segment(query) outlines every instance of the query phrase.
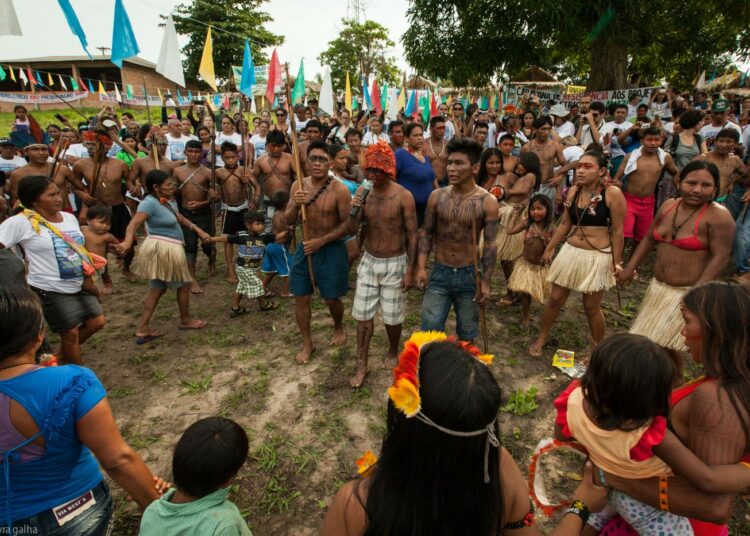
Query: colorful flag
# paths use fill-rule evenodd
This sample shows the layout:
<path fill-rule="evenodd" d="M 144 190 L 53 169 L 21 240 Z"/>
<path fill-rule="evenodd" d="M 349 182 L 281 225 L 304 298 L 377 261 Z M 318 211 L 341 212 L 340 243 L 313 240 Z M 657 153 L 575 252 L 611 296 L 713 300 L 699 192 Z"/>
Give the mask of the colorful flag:
<path fill-rule="evenodd" d="M 27 76 L 25 77 L 29 83 L 33 86 L 37 83 L 34 77 L 32 70 L 28 67 L 26 73 Z"/>
<path fill-rule="evenodd" d="M 352 113 L 357 110 L 358 110 L 359 105 L 357 99 L 353 97 L 352 102 L 351 111 Z"/>
<path fill-rule="evenodd" d="M 94 93 L 94 89 L 92 83 L 90 79 L 87 80 L 88 84 L 88 92 L 90 93 Z"/>
<path fill-rule="evenodd" d="M 407 118 L 412 118 L 412 116 L 416 114 L 417 103 L 416 100 L 416 90 L 412 90 L 411 94 L 409 95 L 409 99 L 405 109 L 405 114 Z"/>
<path fill-rule="evenodd" d="M 1 65 L 0 67 L 0 81 L 4 81 L 6 78 L 6 74 Z"/>
<path fill-rule="evenodd" d="M 61 86 L 64 91 L 67 91 L 67 87 L 61 75 L 59 73 L 58 75 L 58 80 Z"/>
<path fill-rule="evenodd" d="M 202 56 L 198 71 L 204 82 L 210 86 L 215 92 L 217 89 L 214 68 L 211 31 L 211 27 L 209 25 L 207 33 Z"/>
<path fill-rule="evenodd" d="M 291 97 L 292 105 L 303 101 L 305 95 L 304 64 L 303 59 L 301 59 L 299 68 L 295 83 L 291 93 Z"/>
<path fill-rule="evenodd" d="M 107 96 L 107 94 L 101 81 L 99 81 L 98 84 L 98 93 L 103 96 Z"/>
<path fill-rule="evenodd" d="M 71 78 L 71 84 L 72 88 L 74 91 L 78 91 L 79 87 L 77 80 L 73 77 L 71 75 L 70 80 Z"/>
<path fill-rule="evenodd" d="M 381 96 L 381 106 L 383 110 L 387 110 L 387 106 L 388 88 L 387 84 L 385 84 L 380 92 Z"/>
<path fill-rule="evenodd" d="M 115 82 L 114 86 L 115 90 L 115 95 L 117 102 L 122 103 L 123 101 L 122 97 L 118 88 L 117 84 Z"/>
<path fill-rule="evenodd" d="M 421 97 L 420 96 L 419 102 L 422 118 L 425 124 L 429 122 L 430 112 L 430 91 L 427 89 L 427 93 Z"/>
<path fill-rule="evenodd" d="M 333 116 L 335 109 L 335 102 L 333 92 L 330 68 L 326 67 L 324 72 L 322 84 L 319 97 L 319 109 Z"/>
<path fill-rule="evenodd" d="M 37 71 L 35 72 L 36 82 L 38 84 L 44 85 L 43 84 L 40 73 L 41 72 Z"/>
<path fill-rule="evenodd" d="M 53 85 L 54 83 L 52 78 L 51 73 L 48 72 L 48 87 L 54 86 Z"/>
<path fill-rule="evenodd" d="M 370 94 L 372 105 L 379 116 L 383 112 L 381 101 L 380 91 L 375 77 L 373 77 L 371 93 Z"/>
<path fill-rule="evenodd" d="M 429 116 L 430 120 L 431 118 L 439 115 L 438 106 L 436 96 L 433 92 L 430 102 L 430 111 Z"/>
<path fill-rule="evenodd" d="M 90 59 L 93 59 L 87 48 L 87 39 L 77 16 L 70 3 L 70 0 L 57 0 L 65 16 L 67 22 L 72 32 L 78 37 L 82 47 Z"/>
<path fill-rule="evenodd" d="M 132 85 L 128 84 L 127 86 L 126 84 L 126 95 L 128 99 L 133 99 L 133 90 Z"/>
<path fill-rule="evenodd" d="M 265 95 L 266 99 L 269 103 L 273 103 L 277 85 L 277 77 L 280 85 L 281 76 L 280 67 L 278 58 L 277 49 L 274 49 L 269 67 L 267 86 Z"/>
<path fill-rule="evenodd" d="M 12 0 L 0 0 L 0 35 L 6 35 L 23 36 Z"/>
<path fill-rule="evenodd" d="M 12 67 L 13 66 L 9 66 L 9 71 L 11 80 L 13 80 L 14 82 L 18 82 L 17 81 L 15 77 L 14 71 Z"/>
<path fill-rule="evenodd" d="M 160 100 L 163 98 L 159 87 L 155 88 L 157 89 L 157 94 Z"/>
<path fill-rule="evenodd" d="M 398 119 L 398 113 L 399 109 L 398 102 L 399 99 L 398 94 L 398 88 L 389 88 L 388 91 L 387 110 L 386 115 L 388 119 L 392 121 Z"/>
<path fill-rule="evenodd" d="M 353 110 L 352 105 L 352 98 L 350 81 L 349 77 L 349 73 L 347 70 L 346 74 L 345 93 L 345 103 L 344 101 L 345 108 L 351 112 Z"/>
<path fill-rule="evenodd" d="M 364 109 L 369 110 L 373 109 L 373 107 L 370 94 L 367 85 L 367 80 L 363 75 L 361 79 L 362 83 L 363 100 L 362 104 Z"/>
<path fill-rule="evenodd" d="M 397 102 L 398 110 L 405 109 L 406 105 L 406 90 L 402 87 L 399 91 Z"/>
<path fill-rule="evenodd" d="M 122 0 L 115 0 L 115 4 L 111 53 L 111 62 L 121 68 L 123 60 L 137 55 L 140 51 L 131 23 Z"/>
<path fill-rule="evenodd" d="M 489 104 L 489 97 L 486 95 L 482 95 L 480 101 L 480 109 L 484 110 L 488 110 L 490 105 Z"/>
<path fill-rule="evenodd" d="M 158 60 L 157 62 L 156 71 L 168 79 L 185 88 L 185 83 L 184 74 L 177 35 L 171 13 L 167 18 L 166 22 Z"/>
<path fill-rule="evenodd" d="M 254 72 L 254 63 L 249 40 L 245 39 L 245 44 L 242 68 L 242 75 L 239 88 L 242 93 L 249 98 L 252 99 L 252 88 L 256 83 Z"/>
<path fill-rule="evenodd" d="M 22 86 L 23 85 L 29 84 L 29 80 L 27 77 L 26 73 L 20 68 L 19 69 L 19 76 L 22 82 Z"/>
<path fill-rule="evenodd" d="M 188 102 L 192 102 L 193 98 L 192 94 L 190 90 L 188 90 Z"/>

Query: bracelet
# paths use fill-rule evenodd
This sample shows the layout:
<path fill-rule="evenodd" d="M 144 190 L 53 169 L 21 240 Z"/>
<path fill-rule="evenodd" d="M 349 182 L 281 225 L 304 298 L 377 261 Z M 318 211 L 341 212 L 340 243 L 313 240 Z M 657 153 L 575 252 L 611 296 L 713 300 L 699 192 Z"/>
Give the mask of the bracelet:
<path fill-rule="evenodd" d="M 193 231 L 196 226 L 194 225 L 196 224 L 191 224 L 189 228 L 190 231 Z"/>
<path fill-rule="evenodd" d="M 599 471 L 600 485 L 605 487 L 609 487 L 607 482 L 605 476 L 603 469 L 599 468 Z"/>
<path fill-rule="evenodd" d="M 668 477 L 664 475 L 659 476 L 659 509 L 662 511 L 669 511 L 668 492 Z"/>
<path fill-rule="evenodd" d="M 590 514 L 588 507 L 581 501 L 579 500 L 574 500 L 565 512 L 565 516 L 570 513 L 577 515 L 582 521 L 585 526 L 587 522 Z"/>

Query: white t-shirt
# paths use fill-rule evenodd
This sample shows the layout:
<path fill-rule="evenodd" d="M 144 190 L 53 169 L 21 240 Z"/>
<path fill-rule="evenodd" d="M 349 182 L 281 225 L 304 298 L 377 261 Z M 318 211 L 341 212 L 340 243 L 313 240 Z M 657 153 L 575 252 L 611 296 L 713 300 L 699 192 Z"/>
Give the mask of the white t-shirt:
<path fill-rule="evenodd" d="M 66 156 L 72 156 L 80 159 L 89 157 L 89 153 L 83 144 L 71 144 L 68 148 L 67 153 L 66 151 Z"/>
<path fill-rule="evenodd" d="M 628 109 L 628 114 L 626 120 L 630 121 L 636 117 L 637 115 L 637 111 L 638 107 L 640 104 L 640 102 L 634 105 L 630 104 L 627 105 Z"/>
<path fill-rule="evenodd" d="M 365 146 L 370 145 L 376 143 L 381 140 L 387 142 L 385 143 L 390 143 L 390 139 L 388 135 L 384 132 L 378 135 L 376 135 L 369 130 L 363 137 L 361 144 Z"/>
<path fill-rule="evenodd" d="M 738 133 L 742 134 L 742 130 L 737 124 L 727 121 L 726 123 L 717 127 L 712 124 L 706 125 L 700 129 L 699 134 L 706 143 L 709 151 L 713 150 L 715 143 L 715 139 L 719 132 L 725 128 L 734 128 Z"/>
<path fill-rule="evenodd" d="M 600 132 L 602 138 L 608 134 L 610 134 L 610 156 L 613 157 L 624 156 L 625 152 L 621 147 L 617 139 L 617 135 L 623 131 L 628 129 L 633 125 L 627 120 L 621 123 L 617 123 L 614 121 L 607 122 L 601 127 Z"/>
<path fill-rule="evenodd" d="M 575 136 L 575 127 L 572 122 L 566 120 L 563 124 L 558 127 L 554 127 L 555 132 L 562 138 L 569 136 Z"/>
<path fill-rule="evenodd" d="M 295 129 L 298 134 L 301 130 L 301 129 L 305 127 L 310 120 L 302 120 L 304 121 L 297 120 L 295 123 Z"/>
<path fill-rule="evenodd" d="M 23 158 L 17 155 L 10 159 L 6 159 L 0 156 L 0 171 L 3 171 L 6 175 L 6 177 L 17 168 L 27 165 L 27 161 Z"/>
<path fill-rule="evenodd" d="M 603 128 L 603 124 L 598 125 L 600 136 L 598 140 L 594 140 L 591 131 L 590 126 L 587 122 L 582 128 L 581 133 L 580 146 L 585 149 L 590 144 L 595 141 L 601 144 L 602 138 L 602 134 L 601 129 Z"/>
<path fill-rule="evenodd" d="M 563 148 L 563 155 L 567 163 L 577 162 L 584 153 L 585 152 L 583 148 L 579 146 L 572 146 Z M 573 178 L 574 170 L 569 170 L 567 173 L 567 186 L 571 186 Z"/>
<path fill-rule="evenodd" d="M 750 154 L 750 124 L 744 127 L 740 140 L 740 141 L 743 146 L 745 150 L 745 155 Z"/>
<path fill-rule="evenodd" d="M 175 161 L 180 161 L 185 160 L 185 144 L 192 138 L 183 134 L 179 137 L 174 137 L 169 133 L 165 136 L 168 143 L 168 152 L 170 160 Z"/>
<path fill-rule="evenodd" d="M 250 139 L 250 143 L 252 143 L 254 147 L 255 155 L 255 160 L 259 159 L 262 156 L 266 154 L 266 136 L 262 137 L 258 134 L 254 134 Z"/>
<path fill-rule="evenodd" d="M 19 214 L 4 221 L 0 226 L 0 243 L 8 248 L 20 244 L 24 249 L 29 269 L 27 281 L 30 285 L 43 290 L 68 294 L 74 294 L 81 290 L 83 279 L 83 267 L 81 257 L 66 242 L 41 225 L 38 235 L 25 215 Z M 60 212 L 63 218 L 62 222 L 52 222 L 58 229 L 80 244 L 85 244 L 76 216 L 65 212 Z"/>
<path fill-rule="evenodd" d="M 241 152 L 242 150 L 242 135 L 236 132 L 230 135 L 225 134 L 222 132 L 218 132 L 215 141 L 215 145 L 220 148 L 222 144 L 227 141 L 232 143 L 236 145 Z M 220 155 L 220 150 L 218 150 L 216 157 L 216 167 L 223 167 L 224 163 Z"/>

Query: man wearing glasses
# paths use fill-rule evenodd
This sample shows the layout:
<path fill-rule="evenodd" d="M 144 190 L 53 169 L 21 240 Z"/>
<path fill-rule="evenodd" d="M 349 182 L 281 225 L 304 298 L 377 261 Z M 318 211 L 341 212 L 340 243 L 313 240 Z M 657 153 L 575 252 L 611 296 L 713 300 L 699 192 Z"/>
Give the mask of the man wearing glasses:
<path fill-rule="evenodd" d="M 445 137 L 448 142 L 455 137 L 460 139 L 464 134 L 464 110 L 463 105 L 459 102 L 454 102 L 451 107 L 451 118 L 446 120 L 446 126 Z"/>
<path fill-rule="evenodd" d="M 604 124 L 604 119 L 605 105 L 601 102 L 597 101 L 590 104 L 588 113 L 584 116 L 582 124 L 576 135 L 578 143 L 584 150 L 592 143 L 602 143 L 602 138 L 600 131 Z"/>
<path fill-rule="evenodd" d="M 296 249 L 290 270 L 290 289 L 295 297 L 295 317 L 303 339 L 302 348 L 295 358 L 299 364 L 307 363 L 315 349 L 311 334 L 310 325 L 311 313 L 310 300 L 316 286 L 327 305 L 334 323 L 334 329 L 330 344 L 341 346 L 346 340 L 343 324 L 344 307 L 341 298 L 348 292 L 348 277 L 349 267 L 346 248 L 343 238 L 346 234 L 351 208 L 351 195 L 345 185 L 329 174 L 330 163 L 326 143 L 319 140 L 310 142 L 307 150 L 306 165 L 310 175 L 304 178 L 302 188 L 295 182 L 291 189 L 291 201 L 286 210 L 286 225 L 296 225 L 303 203 L 306 208 L 308 238 Z M 309 272 L 313 271 L 314 283 Z M 307 261 L 311 257 L 311 266 Z"/>

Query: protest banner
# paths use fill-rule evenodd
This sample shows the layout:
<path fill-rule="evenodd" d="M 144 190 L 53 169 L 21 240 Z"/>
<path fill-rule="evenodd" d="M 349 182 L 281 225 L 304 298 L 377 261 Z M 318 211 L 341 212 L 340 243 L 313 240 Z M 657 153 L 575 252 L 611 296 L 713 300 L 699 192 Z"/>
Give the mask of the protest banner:
<path fill-rule="evenodd" d="M 0 92 L 0 101 L 19 104 L 58 104 L 61 98 L 66 101 L 75 101 L 83 99 L 88 96 L 88 92 L 79 91 L 75 92 L 67 92 L 57 93 L 58 97 L 50 93 L 26 93 Z"/>
<path fill-rule="evenodd" d="M 640 98 L 639 102 L 647 102 L 654 91 L 658 90 L 660 86 L 625 89 L 598 91 L 582 91 L 580 86 L 568 86 L 566 90 L 554 89 L 549 90 L 534 88 L 524 85 L 510 85 L 508 93 L 510 104 L 519 104 L 525 95 L 537 96 L 543 106 L 549 101 L 557 103 L 563 103 L 568 109 L 579 103 L 581 96 L 586 95 L 591 96 L 593 101 L 599 101 L 607 105 L 617 102 L 627 103 L 634 95 Z"/>

